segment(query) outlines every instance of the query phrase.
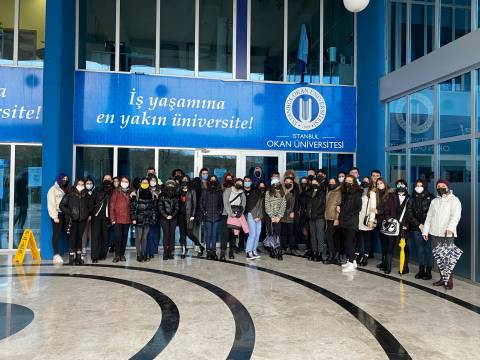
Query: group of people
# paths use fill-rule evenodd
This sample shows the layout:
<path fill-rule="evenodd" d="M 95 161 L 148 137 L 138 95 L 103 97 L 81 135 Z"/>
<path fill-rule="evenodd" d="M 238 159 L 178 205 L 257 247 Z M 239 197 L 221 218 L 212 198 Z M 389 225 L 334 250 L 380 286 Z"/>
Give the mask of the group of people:
<path fill-rule="evenodd" d="M 306 176 L 299 179 L 294 170 L 287 170 L 282 176 L 276 170 L 267 177 L 258 165 L 251 175 L 239 179 L 227 171 L 221 180 L 204 168 L 194 180 L 177 168 L 164 183 L 157 179 L 155 168 L 148 168 L 146 176 L 131 181 L 126 175 L 116 179 L 108 174 L 104 176 L 100 185 L 96 187 L 92 178 L 77 179 L 70 189 L 68 175 L 60 174 L 48 194 L 48 209 L 53 228 L 54 263 L 62 263 L 58 243 L 61 234 L 64 230 L 68 233 L 69 264 L 82 264 L 86 239 L 90 239 L 92 263 L 107 259 L 108 248 L 115 253 L 113 262 L 126 261 L 125 252 L 129 232 L 135 239 L 138 262 L 148 261 L 158 253 L 161 232 L 163 239 L 163 260 L 172 259 L 174 255 L 176 227 L 180 232 L 181 259 L 187 256 L 187 237 L 191 239 L 202 257 L 205 251 L 208 259 L 225 261 L 227 256 L 233 260 L 235 250 L 245 251 L 246 260 L 260 259 L 258 245 L 261 240 L 271 257 L 283 260 L 283 253 L 298 255 L 298 244 L 306 243 L 305 257 L 312 261 L 341 265 L 343 272 L 353 272 L 359 266 L 366 266 L 373 253 L 372 244 L 377 236 L 381 241 L 382 261 L 376 266 L 388 275 L 392 270 L 392 260 L 401 240 L 405 241 L 405 262 L 399 273 L 408 274 L 409 246 L 412 241 L 417 250 L 419 270 L 415 277 L 419 279 L 430 280 L 433 263 L 432 248 L 442 242 L 451 243 L 456 236 L 456 228 L 461 216 L 461 202 L 453 194 L 448 180 L 439 180 L 436 184 L 437 196 L 430 194 L 424 180 L 418 179 L 410 196 L 407 182 L 402 179 L 396 181 L 393 190 L 378 170 L 372 170 L 369 176 L 360 177 L 359 169 L 354 167 L 347 173 L 341 172 L 329 178 L 325 170 L 309 170 Z M 446 288 L 453 288 L 453 281 L 451 277 Z M 220 242 L 220 255 L 217 254 L 217 242 Z M 444 285 L 441 279 L 436 285 Z"/>

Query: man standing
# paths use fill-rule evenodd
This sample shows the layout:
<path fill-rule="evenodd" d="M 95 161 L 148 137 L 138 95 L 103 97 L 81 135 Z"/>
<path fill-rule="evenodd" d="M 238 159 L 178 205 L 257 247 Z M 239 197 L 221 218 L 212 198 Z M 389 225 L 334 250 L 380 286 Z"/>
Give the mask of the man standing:
<path fill-rule="evenodd" d="M 109 237 L 109 228 L 110 226 L 109 211 L 108 212 L 110 197 L 113 190 L 113 180 L 112 175 L 106 174 L 103 178 L 102 185 L 92 194 L 94 207 L 92 218 L 92 228 L 91 251 L 91 258 L 93 263 L 95 263 L 99 260 L 105 260 L 107 256 Z"/>

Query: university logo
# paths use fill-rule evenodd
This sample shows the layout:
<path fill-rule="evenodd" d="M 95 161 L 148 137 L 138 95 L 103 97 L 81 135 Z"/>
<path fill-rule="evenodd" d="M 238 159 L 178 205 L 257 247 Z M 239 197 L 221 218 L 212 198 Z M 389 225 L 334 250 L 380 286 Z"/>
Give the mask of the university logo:
<path fill-rule="evenodd" d="M 285 102 L 285 114 L 291 125 L 300 130 L 305 131 L 313 130 L 314 129 L 321 125 L 325 118 L 327 110 L 325 101 L 322 95 L 314 89 L 307 87 L 302 87 L 294 90 L 290 93 Z"/>
<path fill-rule="evenodd" d="M 431 99 L 420 93 L 410 95 L 410 107 L 411 119 L 410 130 L 412 134 L 421 134 L 427 132 L 432 127 L 434 119 L 433 116 L 434 106 Z M 406 101 L 398 101 L 394 110 L 396 114 L 396 120 L 399 126 L 405 131 L 407 130 L 406 117 Z"/>

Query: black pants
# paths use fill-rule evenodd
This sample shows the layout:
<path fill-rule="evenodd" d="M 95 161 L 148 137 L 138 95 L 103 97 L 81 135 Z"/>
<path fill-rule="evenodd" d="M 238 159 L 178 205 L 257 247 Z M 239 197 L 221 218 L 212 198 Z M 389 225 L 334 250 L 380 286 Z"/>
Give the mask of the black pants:
<path fill-rule="evenodd" d="M 92 217 L 92 228 L 91 251 L 91 259 L 94 260 L 105 259 L 107 255 L 109 239 L 109 219 L 101 217 Z"/>
<path fill-rule="evenodd" d="M 71 223 L 69 239 L 69 246 L 70 252 L 81 252 L 82 250 L 82 238 L 86 223 L 86 221 L 72 221 Z"/>
<path fill-rule="evenodd" d="M 389 270 L 390 268 L 391 270 L 393 255 L 396 251 L 399 255 L 400 251 L 399 244 L 401 237 L 397 236 L 386 236 L 387 240 L 386 258 Z M 404 267 L 408 266 L 409 254 L 408 237 L 405 237 L 406 244 L 404 250 L 405 254 L 405 258 Z"/>
<path fill-rule="evenodd" d="M 180 235 L 180 245 L 184 247 L 185 247 L 187 243 L 186 241 L 187 235 L 189 239 L 190 238 L 195 245 L 199 246 L 201 245 L 198 239 L 193 230 L 193 222 L 189 228 L 188 224 L 188 219 L 186 218 L 186 214 L 179 214 L 178 217 L 178 224 Z"/>
<path fill-rule="evenodd" d="M 382 259 L 383 263 L 384 262 L 386 257 L 388 245 L 389 243 L 389 236 L 379 233 L 381 245 Z"/>
<path fill-rule="evenodd" d="M 52 243 L 54 254 L 59 254 L 59 249 L 58 245 L 61 234 L 65 227 L 65 217 L 63 213 L 59 213 L 58 215 L 59 223 L 55 223 L 52 218 L 51 220 L 52 224 Z"/>
<path fill-rule="evenodd" d="M 116 224 L 114 225 L 113 226 L 113 230 L 115 237 L 115 244 L 114 242 L 115 250 L 115 256 L 117 257 L 124 256 L 125 254 L 126 245 L 127 243 L 130 226 L 129 224 Z"/>
<path fill-rule="evenodd" d="M 352 262 L 354 260 L 355 256 L 356 230 L 342 228 L 341 231 L 343 241 L 345 246 L 346 254 L 348 261 Z"/>
<path fill-rule="evenodd" d="M 327 220 L 326 229 L 326 234 L 328 250 L 330 255 L 334 256 L 339 253 L 339 238 L 337 230 L 337 226 L 334 226 L 334 220 Z"/>
<path fill-rule="evenodd" d="M 228 215 L 222 215 L 222 221 L 223 231 L 222 229 L 223 234 L 221 240 L 221 250 L 226 252 L 227 248 L 227 244 L 229 244 L 230 253 L 231 252 L 233 252 L 235 248 L 235 237 L 231 228 L 230 230 L 227 226 Z"/>
<path fill-rule="evenodd" d="M 290 250 L 292 250 L 296 248 L 295 234 L 294 231 L 294 223 L 281 223 L 281 246 L 283 250 L 286 250 L 288 246 L 289 248 L 290 246 Z"/>
<path fill-rule="evenodd" d="M 372 231 L 364 231 L 360 230 L 358 233 L 358 237 L 359 241 L 357 241 L 356 248 L 356 253 L 359 254 L 361 250 L 360 247 L 362 241 L 364 244 L 364 250 L 363 255 L 369 256 L 372 244 Z"/>
<path fill-rule="evenodd" d="M 174 218 L 169 220 L 163 217 L 161 217 L 160 222 L 163 234 L 163 242 L 164 252 L 168 250 L 170 251 L 174 249 L 175 243 L 175 231 L 177 224 L 177 218 Z"/>
<path fill-rule="evenodd" d="M 277 235 L 281 240 L 282 234 L 282 230 L 281 223 L 272 223 L 271 220 L 268 223 L 267 221 L 266 228 L 267 234 L 272 235 Z"/>

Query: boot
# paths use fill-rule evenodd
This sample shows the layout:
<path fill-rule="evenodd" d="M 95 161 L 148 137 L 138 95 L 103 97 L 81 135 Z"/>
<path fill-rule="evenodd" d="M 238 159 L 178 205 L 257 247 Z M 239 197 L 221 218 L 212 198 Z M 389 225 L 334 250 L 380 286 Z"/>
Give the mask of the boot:
<path fill-rule="evenodd" d="M 432 275 L 431 272 L 432 268 L 429 266 L 427 266 L 422 278 L 424 280 L 430 280 L 432 279 Z"/>
<path fill-rule="evenodd" d="M 75 264 L 78 265 L 83 265 L 84 263 L 84 261 L 82 259 L 82 255 L 81 251 L 80 251 L 76 253 Z"/>
<path fill-rule="evenodd" d="M 360 264 L 361 260 L 362 257 L 361 257 L 359 253 L 355 253 L 354 261 L 358 264 Z"/>
<path fill-rule="evenodd" d="M 368 262 L 369 256 L 366 254 L 362 257 L 360 265 L 364 267 L 368 265 Z"/>
<path fill-rule="evenodd" d="M 221 250 L 220 257 L 220 261 L 225 262 L 226 260 L 225 254 L 225 250 Z"/>
<path fill-rule="evenodd" d="M 185 259 L 186 257 L 186 253 L 187 255 L 188 250 L 186 246 L 182 246 L 182 248 L 181 259 Z"/>
<path fill-rule="evenodd" d="M 205 247 L 201 245 L 200 246 L 200 252 L 198 254 L 199 257 L 203 257 L 205 249 Z"/>
<path fill-rule="evenodd" d="M 141 254 L 138 254 L 137 252 L 137 262 L 142 262 L 142 258 Z"/>
<path fill-rule="evenodd" d="M 444 281 L 442 275 L 438 281 L 433 283 L 433 286 L 442 286 L 444 285 Z"/>
<path fill-rule="evenodd" d="M 231 248 L 229 251 L 229 259 L 231 260 L 235 258 L 234 253 L 234 252 Z"/>
<path fill-rule="evenodd" d="M 168 252 L 167 250 L 168 255 L 168 259 L 173 260 L 174 258 L 174 247 L 168 247 Z"/>
<path fill-rule="evenodd" d="M 324 263 L 327 264 L 334 264 L 334 257 L 332 253 L 330 253 L 328 257 L 325 261 Z"/>
<path fill-rule="evenodd" d="M 213 251 L 212 260 L 217 261 L 220 259 L 218 257 L 216 251 Z"/>
<path fill-rule="evenodd" d="M 276 256 L 277 260 L 282 261 L 283 259 L 282 250 L 281 248 L 277 248 L 276 251 Z"/>
<path fill-rule="evenodd" d="M 445 289 L 448 290 L 452 290 L 453 288 L 453 274 L 452 274 L 449 279 L 446 285 L 445 284 Z"/>
<path fill-rule="evenodd" d="M 381 270 L 385 270 L 386 256 L 384 255 L 382 255 L 382 259 L 380 263 L 376 265 L 377 268 Z"/>
<path fill-rule="evenodd" d="M 168 260 L 169 258 L 168 247 L 164 247 L 163 258 L 163 260 Z"/>
<path fill-rule="evenodd" d="M 391 273 L 392 261 L 392 257 L 391 255 L 387 255 L 385 258 L 385 263 L 384 272 L 385 274 L 389 274 Z"/>
<path fill-rule="evenodd" d="M 404 270 L 400 273 L 400 270 L 399 273 L 400 275 L 405 275 L 409 273 L 409 270 L 408 263 L 409 262 L 405 261 L 403 269 Z"/>
<path fill-rule="evenodd" d="M 314 253 L 314 260 L 315 262 L 319 262 L 321 260 L 320 255 L 320 254 L 318 251 Z"/>
<path fill-rule="evenodd" d="M 75 253 L 71 251 L 69 253 L 69 263 L 67 264 L 71 265 L 75 265 Z"/>
<path fill-rule="evenodd" d="M 273 248 L 269 248 L 269 255 L 271 258 L 275 258 L 275 252 Z"/>
<path fill-rule="evenodd" d="M 415 276 L 416 279 L 423 279 L 423 278 L 425 275 L 425 267 L 422 265 L 419 266 L 419 270 L 418 272 Z"/>
<path fill-rule="evenodd" d="M 340 254 L 338 253 L 336 253 L 334 259 L 334 264 L 338 266 L 342 265 L 341 264 Z"/>

